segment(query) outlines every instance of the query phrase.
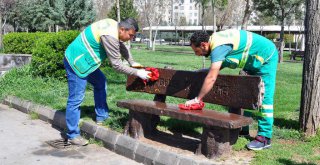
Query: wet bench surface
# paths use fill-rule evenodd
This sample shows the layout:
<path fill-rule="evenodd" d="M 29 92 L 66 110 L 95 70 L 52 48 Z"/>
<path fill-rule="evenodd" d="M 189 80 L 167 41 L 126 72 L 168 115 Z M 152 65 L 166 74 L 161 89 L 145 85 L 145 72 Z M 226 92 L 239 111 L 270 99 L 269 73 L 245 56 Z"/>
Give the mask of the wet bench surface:
<path fill-rule="evenodd" d="M 166 103 L 166 96 L 170 96 L 188 99 L 191 99 L 197 96 L 202 86 L 202 84 L 207 74 L 206 72 L 201 72 L 183 71 L 167 69 L 159 69 L 160 77 L 156 82 L 149 82 L 145 85 L 142 80 L 135 76 L 128 76 L 126 87 L 127 91 L 149 93 L 155 95 L 153 100 L 133 99 L 135 100 L 122 100 L 118 101 L 117 106 L 124 108 L 129 109 L 129 119 L 123 133 L 135 138 L 143 137 L 148 134 L 153 134 L 157 131 L 156 127 L 160 120 L 160 116 L 167 116 L 181 120 L 196 122 L 203 124 L 203 132 L 201 138 L 201 142 L 194 153 L 199 154 L 203 154 L 209 158 L 225 155 L 230 153 L 231 149 L 231 145 L 237 141 L 241 127 L 251 124 L 253 122 L 252 118 L 241 116 L 241 108 L 256 110 L 261 105 L 262 93 L 263 90 L 261 78 L 257 76 L 219 75 L 217 80 L 213 88 L 203 99 L 204 102 L 222 105 L 230 107 L 229 112 L 221 112 L 205 109 L 201 111 L 180 110 L 177 104 Z"/>

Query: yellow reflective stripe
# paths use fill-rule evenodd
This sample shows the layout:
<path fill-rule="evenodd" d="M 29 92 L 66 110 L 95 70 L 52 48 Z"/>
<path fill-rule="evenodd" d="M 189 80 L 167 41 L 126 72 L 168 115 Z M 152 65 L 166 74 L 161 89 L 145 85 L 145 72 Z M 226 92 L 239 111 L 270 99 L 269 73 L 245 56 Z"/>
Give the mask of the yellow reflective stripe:
<path fill-rule="evenodd" d="M 240 40 L 240 32 L 239 30 L 235 30 L 229 29 L 231 30 L 228 30 L 217 32 L 211 35 L 209 39 L 210 49 L 212 50 L 217 47 L 221 45 L 228 44 L 232 44 L 233 46 L 233 50 L 237 50 L 239 48 Z"/>
<path fill-rule="evenodd" d="M 273 105 L 262 105 L 262 109 L 273 109 Z"/>
<path fill-rule="evenodd" d="M 99 64 L 100 63 L 100 59 L 98 57 L 95 53 L 94 51 L 87 40 L 87 39 L 84 32 L 82 32 L 81 35 L 82 40 L 86 48 L 89 52 L 89 53 L 93 59 L 94 59 L 95 63 Z"/>
<path fill-rule="evenodd" d="M 236 30 L 230 30 L 231 35 L 230 35 L 233 39 L 233 50 L 238 50 L 240 42 L 240 31 Z"/>
<path fill-rule="evenodd" d="M 100 37 L 103 35 L 110 35 L 116 39 L 120 38 L 118 36 L 118 22 L 114 21 L 116 20 L 108 19 L 105 19 L 101 20 L 92 24 L 91 27 L 91 31 L 96 41 L 96 42 L 100 43 Z"/>
<path fill-rule="evenodd" d="M 259 60 L 261 63 L 262 65 L 264 62 L 264 60 L 261 56 L 255 55 L 255 58 Z"/>
<path fill-rule="evenodd" d="M 241 62 L 240 60 L 239 68 L 243 68 L 245 65 L 248 58 L 249 53 L 250 49 L 250 48 L 252 45 L 252 33 L 250 32 L 246 32 L 247 34 L 247 41 L 246 46 L 243 52 Z"/>
<path fill-rule="evenodd" d="M 273 117 L 273 113 L 261 113 L 262 115 L 262 117 Z"/>
<path fill-rule="evenodd" d="M 239 64 L 239 60 L 235 58 L 230 58 L 228 59 L 235 63 Z"/>

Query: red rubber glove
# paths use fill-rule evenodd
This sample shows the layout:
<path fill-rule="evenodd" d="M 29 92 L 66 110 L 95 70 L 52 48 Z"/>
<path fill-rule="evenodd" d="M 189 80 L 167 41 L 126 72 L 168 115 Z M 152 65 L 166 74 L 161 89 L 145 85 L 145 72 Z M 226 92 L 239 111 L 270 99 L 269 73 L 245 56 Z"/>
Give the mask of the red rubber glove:
<path fill-rule="evenodd" d="M 157 68 L 149 67 L 145 68 L 146 71 L 150 71 L 152 73 L 147 74 L 150 76 L 149 81 L 155 81 L 159 79 L 159 72 Z M 146 85 L 148 81 L 149 80 L 143 80 L 144 84 Z"/>

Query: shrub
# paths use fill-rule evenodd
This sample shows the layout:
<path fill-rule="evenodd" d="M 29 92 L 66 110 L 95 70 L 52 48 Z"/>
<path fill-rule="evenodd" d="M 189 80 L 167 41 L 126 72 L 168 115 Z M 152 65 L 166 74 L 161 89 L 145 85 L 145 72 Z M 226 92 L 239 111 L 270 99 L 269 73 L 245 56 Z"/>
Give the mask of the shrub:
<path fill-rule="evenodd" d="M 32 33 L 20 32 L 22 33 L 11 33 L 4 35 L 3 41 L 4 49 L 4 53 L 8 53 L 27 54 L 31 54 L 37 40 L 45 35 L 47 33 L 42 32 Z"/>
<path fill-rule="evenodd" d="M 69 44 L 76 38 L 79 33 L 79 31 L 62 31 L 64 32 L 52 33 L 46 33 L 44 37 L 39 38 L 36 42 L 36 44 L 32 52 L 32 60 L 31 64 L 32 68 L 32 74 L 36 76 L 48 77 L 52 77 L 60 79 L 62 79 L 65 77 L 65 73 L 63 63 L 64 52 Z"/>
<path fill-rule="evenodd" d="M 271 40 L 273 40 L 277 39 L 278 35 L 279 34 L 274 33 L 270 33 L 270 34 L 265 35 L 265 37 Z"/>

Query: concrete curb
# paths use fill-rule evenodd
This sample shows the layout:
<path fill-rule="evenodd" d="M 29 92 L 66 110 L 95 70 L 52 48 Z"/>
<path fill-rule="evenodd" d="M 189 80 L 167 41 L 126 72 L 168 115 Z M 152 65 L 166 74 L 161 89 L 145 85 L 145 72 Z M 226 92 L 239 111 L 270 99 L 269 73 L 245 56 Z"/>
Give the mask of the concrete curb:
<path fill-rule="evenodd" d="M 179 165 L 203 165 L 222 164 L 220 163 L 215 163 L 209 160 L 195 160 L 184 155 L 160 149 L 156 147 L 142 142 L 109 129 L 102 126 L 99 126 L 92 122 L 83 121 L 81 125 L 81 131 L 98 140 L 102 141 L 105 147 L 112 151 L 141 163 L 148 164 L 162 165 L 166 164 Z M 44 106 L 36 104 L 26 100 L 23 100 L 14 96 L 7 96 L 2 102 L 2 103 L 20 111 L 28 114 L 33 113 L 37 113 L 40 119 L 44 121 L 52 124 L 62 129 L 66 129 L 65 116 L 64 112 L 57 111 L 49 107 Z"/>

